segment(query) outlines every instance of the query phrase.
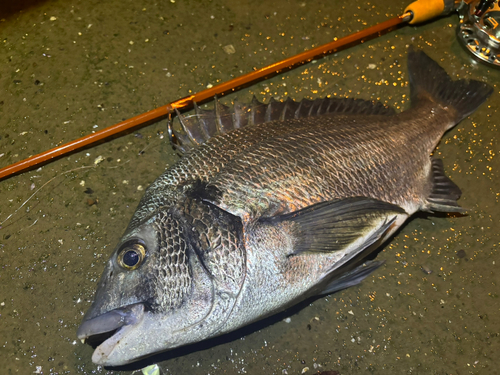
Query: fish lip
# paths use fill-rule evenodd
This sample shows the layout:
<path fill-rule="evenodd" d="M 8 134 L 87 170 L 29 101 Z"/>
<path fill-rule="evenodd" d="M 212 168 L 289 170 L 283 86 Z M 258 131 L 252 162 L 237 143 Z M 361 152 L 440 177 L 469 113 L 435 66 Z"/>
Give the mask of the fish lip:
<path fill-rule="evenodd" d="M 96 347 L 92 356 L 92 361 L 97 364 L 105 365 L 109 356 L 122 339 L 130 332 L 136 328 L 144 319 L 145 308 L 143 303 L 137 303 L 112 310 L 91 319 L 83 322 L 78 329 L 77 336 L 83 342 L 93 336 L 110 332 L 115 331 L 112 335 Z"/>

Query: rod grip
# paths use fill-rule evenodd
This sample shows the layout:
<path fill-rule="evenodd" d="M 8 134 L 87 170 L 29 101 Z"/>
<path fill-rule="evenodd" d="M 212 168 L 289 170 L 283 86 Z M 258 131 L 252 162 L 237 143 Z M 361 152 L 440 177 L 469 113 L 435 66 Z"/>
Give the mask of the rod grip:
<path fill-rule="evenodd" d="M 448 7 L 445 6 L 445 0 L 417 0 L 412 3 L 405 9 L 404 13 L 411 12 L 413 15 L 412 19 L 408 22 L 411 24 L 415 24 L 424 22 L 441 15 L 446 13 Z"/>

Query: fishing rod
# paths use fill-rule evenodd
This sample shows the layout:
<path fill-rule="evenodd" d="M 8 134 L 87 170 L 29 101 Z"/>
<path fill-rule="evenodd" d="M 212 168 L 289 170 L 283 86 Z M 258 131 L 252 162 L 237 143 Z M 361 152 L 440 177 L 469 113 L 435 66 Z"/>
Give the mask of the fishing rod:
<path fill-rule="evenodd" d="M 282 72 L 311 61 L 316 58 L 331 54 L 348 47 L 371 39 L 391 31 L 403 25 L 421 23 L 442 15 L 446 15 L 457 9 L 454 0 L 417 0 L 406 8 L 403 14 L 378 24 L 293 56 L 225 82 L 144 113 L 75 140 L 69 142 L 0 169 L 0 180 L 32 169 L 53 160 L 110 138 L 118 136 L 167 117 L 177 110 L 185 110 L 191 108 L 195 102 L 201 103 L 214 97 L 232 92 L 261 80 L 269 78 Z"/>

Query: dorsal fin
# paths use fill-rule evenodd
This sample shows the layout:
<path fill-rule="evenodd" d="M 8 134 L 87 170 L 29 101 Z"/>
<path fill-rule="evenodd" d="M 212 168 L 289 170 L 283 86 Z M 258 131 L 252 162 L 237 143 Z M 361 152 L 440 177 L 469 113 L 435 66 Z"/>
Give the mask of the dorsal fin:
<path fill-rule="evenodd" d="M 334 114 L 392 115 L 395 110 L 380 103 L 360 99 L 344 98 L 328 98 L 312 100 L 304 99 L 298 102 L 288 98 L 283 102 L 272 99 L 268 104 L 260 103 L 254 95 L 251 103 L 246 104 L 235 101 L 233 110 L 219 102 L 216 97 L 213 111 L 200 109 L 195 103 L 193 112 L 183 115 L 176 110 L 177 117 L 183 132 L 176 130 L 172 123 L 169 123 L 169 132 L 173 144 L 177 151 L 182 154 L 202 144 L 212 137 L 221 134 L 246 126 L 260 124 L 273 121 L 278 121 Z"/>

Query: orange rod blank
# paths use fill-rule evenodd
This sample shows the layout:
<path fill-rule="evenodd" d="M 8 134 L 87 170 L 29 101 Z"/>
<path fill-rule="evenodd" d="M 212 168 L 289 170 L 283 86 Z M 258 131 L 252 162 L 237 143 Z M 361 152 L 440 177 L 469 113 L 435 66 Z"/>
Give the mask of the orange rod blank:
<path fill-rule="evenodd" d="M 315 58 L 336 52 L 341 49 L 357 43 L 362 42 L 392 30 L 401 24 L 408 22 L 411 18 L 411 14 L 407 13 L 355 33 L 304 52 L 233 79 L 197 93 L 139 115 L 78 139 L 33 156 L 0 169 L 0 179 L 34 168 L 55 158 L 65 155 L 124 132 L 143 126 L 147 123 L 166 117 L 175 109 L 181 110 L 192 106 L 193 102 L 199 103 L 218 95 L 222 95 L 262 79 L 271 77 L 286 69 L 309 62 Z"/>

